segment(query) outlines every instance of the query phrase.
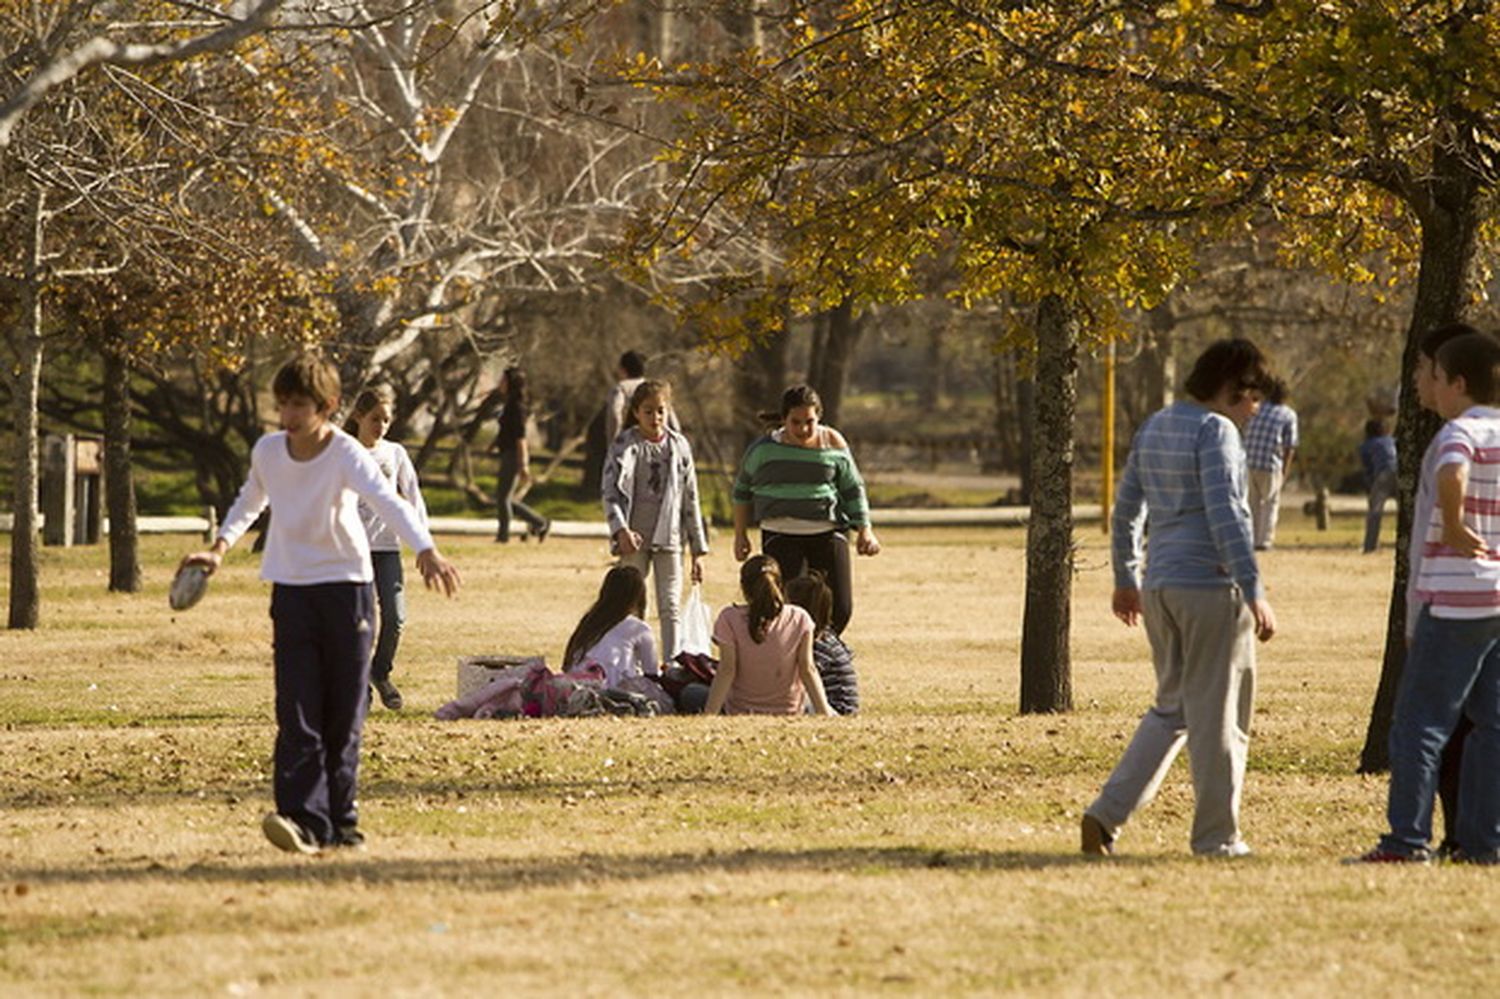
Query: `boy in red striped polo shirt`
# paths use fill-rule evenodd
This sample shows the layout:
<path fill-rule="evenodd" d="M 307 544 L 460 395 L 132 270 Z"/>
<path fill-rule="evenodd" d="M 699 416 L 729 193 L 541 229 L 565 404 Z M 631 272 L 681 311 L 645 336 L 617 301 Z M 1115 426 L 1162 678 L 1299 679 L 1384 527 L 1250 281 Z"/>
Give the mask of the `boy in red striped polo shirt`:
<path fill-rule="evenodd" d="M 1469 333 L 1444 343 L 1436 355 L 1435 409 L 1449 421 L 1435 438 L 1437 502 L 1429 524 L 1412 526 L 1427 533 L 1416 590 L 1421 606 L 1400 683 L 1390 736 L 1391 775 L 1388 802 L 1389 832 L 1361 860 L 1368 862 L 1426 862 L 1429 858 L 1433 795 L 1442 748 L 1463 714 L 1475 724 L 1465 748 L 1460 783 L 1457 839 L 1463 858 L 1480 863 L 1500 863 L 1500 782 L 1493 778 L 1500 764 L 1500 407 L 1500 342 L 1487 336 Z"/>

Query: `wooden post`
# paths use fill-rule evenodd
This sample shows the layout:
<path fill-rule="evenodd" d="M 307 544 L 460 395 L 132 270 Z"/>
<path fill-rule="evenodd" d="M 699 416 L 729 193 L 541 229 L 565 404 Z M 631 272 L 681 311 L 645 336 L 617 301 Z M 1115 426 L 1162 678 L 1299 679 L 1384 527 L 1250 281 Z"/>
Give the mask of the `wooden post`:
<path fill-rule="evenodd" d="M 77 437 L 73 448 L 74 480 L 74 540 L 80 544 L 97 544 L 102 536 L 103 514 L 103 441 L 96 437 Z"/>
<path fill-rule="evenodd" d="M 43 544 L 51 546 L 71 546 L 74 542 L 75 516 L 75 456 L 74 437 L 70 434 L 49 434 L 44 438 L 40 497 L 44 523 L 42 533 Z"/>
<path fill-rule="evenodd" d="M 1314 510 L 1316 526 L 1319 531 L 1327 531 L 1329 527 L 1330 507 L 1328 487 L 1320 487 L 1317 491 Z"/>

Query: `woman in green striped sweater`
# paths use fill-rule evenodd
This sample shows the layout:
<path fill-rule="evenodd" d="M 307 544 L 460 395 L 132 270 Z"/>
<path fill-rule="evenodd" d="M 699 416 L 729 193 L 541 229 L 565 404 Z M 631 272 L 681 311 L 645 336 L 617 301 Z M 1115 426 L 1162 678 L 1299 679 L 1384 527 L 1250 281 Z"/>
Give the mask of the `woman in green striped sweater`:
<path fill-rule="evenodd" d="M 800 384 L 784 392 L 779 414 L 765 414 L 768 421 L 779 420 L 779 425 L 751 444 L 743 457 L 733 491 L 735 531 L 734 554 L 742 562 L 752 553 L 748 532 L 752 521 L 761 524 L 762 551 L 776 560 L 785 579 L 792 580 L 809 568 L 822 571 L 833 593 L 832 631 L 841 634 L 853 613 L 848 531 L 855 530 L 857 553 L 873 557 L 881 548 L 869 522 L 869 508 L 863 482 L 848 444 L 838 430 L 821 425 L 822 405 L 816 390 Z"/>

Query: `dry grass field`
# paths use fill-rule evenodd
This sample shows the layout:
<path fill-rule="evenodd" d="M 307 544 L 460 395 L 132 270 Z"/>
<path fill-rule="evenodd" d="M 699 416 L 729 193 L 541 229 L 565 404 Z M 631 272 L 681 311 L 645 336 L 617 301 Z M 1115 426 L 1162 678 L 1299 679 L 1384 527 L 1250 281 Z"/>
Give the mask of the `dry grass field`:
<path fill-rule="evenodd" d="M 271 740 L 268 599 L 248 554 L 237 551 L 201 606 L 175 615 L 165 605 L 170 569 L 191 538 L 146 539 L 147 589 L 137 596 L 106 595 L 103 550 L 46 551 L 43 628 L 34 633 L 0 633 L 0 995 L 657 994 L 1490 994 L 1500 968 L 1500 874 L 1476 868 L 1368 869 L 1338 862 L 1370 845 L 1382 824 L 1385 780 L 1353 775 L 1377 668 L 1391 559 L 1359 555 L 1353 519 L 1322 535 L 1294 515 L 1264 563 L 1283 633 L 1264 649 L 1244 820 L 1256 856 L 1241 862 L 1194 861 L 1186 849 L 1191 797 L 1183 762 L 1156 804 L 1125 832 L 1117 859 L 1090 862 L 1075 854 L 1077 822 L 1149 700 L 1150 673 L 1144 636 L 1109 617 L 1107 550 L 1095 527 L 1082 527 L 1074 620 L 1075 713 L 1027 718 L 1015 713 L 1024 534 L 1019 529 L 886 530 L 886 553 L 856 565 L 857 605 L 849 639 L 858 656 L 866 713 L 854 719 L 692 718 L 437 723 L 430 711 L 453 694 L 456 657 L 479 652 L 546 652 L 553 663 L 608 561 L 599 543 L 559 538 L 542 545 L 447 539 L 468 586 L 455 602 L 416 592 L 398 675 L 409 705 L 399 716 L 377 709 L 367 724 L 361 794 L 369 849 L 305 859 L 279 853 L 261 838 Z M 734 572 L 722 534 L 707 567 L 714 606 L 733 598 Z"/>

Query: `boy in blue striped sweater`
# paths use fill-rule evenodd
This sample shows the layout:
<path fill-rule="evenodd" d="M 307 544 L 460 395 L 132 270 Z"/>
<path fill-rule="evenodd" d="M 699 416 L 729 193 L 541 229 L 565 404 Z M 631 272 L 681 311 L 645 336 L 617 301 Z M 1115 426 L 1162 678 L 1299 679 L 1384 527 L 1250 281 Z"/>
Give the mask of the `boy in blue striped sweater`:
<path fill-rule="evenodd" d="M 1271 380 L 1263 354 L 1247 339 L 1226 339 L 1212 344 L 1197 360 L 1185 384 L 1187 397 L 1150 416 L 1137 434 L 1121 480 L 1111 526 L 1115 582 L 1112 613 L 1129 626 L 1144 618 L 1157 679 L 1155 703 L 1142 719 L 1125 754 L 1082 819 L 1082 849 L 1085 854 L 1110 855 L 1117 833 L 1135 811 L 1151 802 L 1182 745 L 1187 744 L 1196 796 L 1191 848 L 1199 856 L 1240 857 L 1251 852 L 1239 834 L 1239 809 L 1246 762 L 1254 687 L 1255 638 L 1266 642 L 1276 631 L 1275 615 L 1265 597 L 1253 550 L 1241 432 Z"/>

